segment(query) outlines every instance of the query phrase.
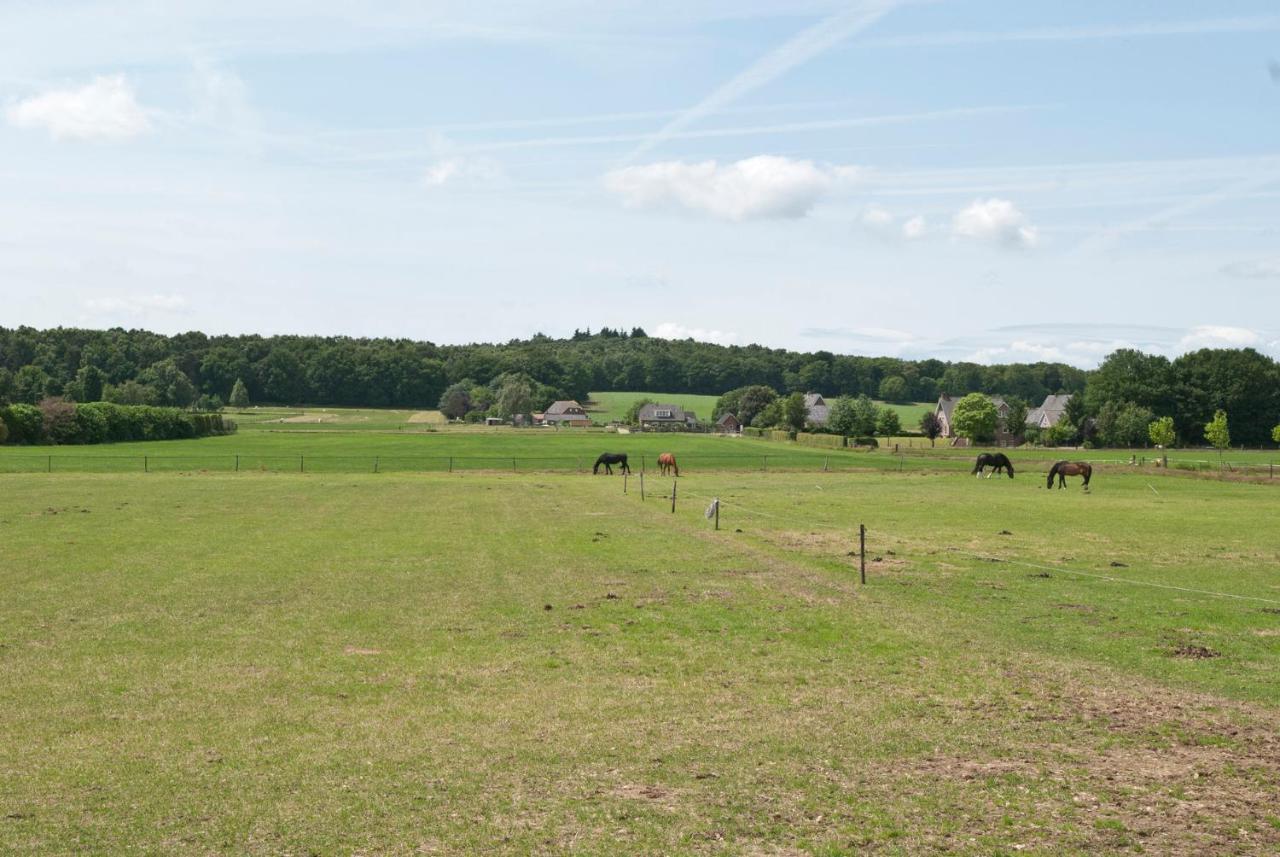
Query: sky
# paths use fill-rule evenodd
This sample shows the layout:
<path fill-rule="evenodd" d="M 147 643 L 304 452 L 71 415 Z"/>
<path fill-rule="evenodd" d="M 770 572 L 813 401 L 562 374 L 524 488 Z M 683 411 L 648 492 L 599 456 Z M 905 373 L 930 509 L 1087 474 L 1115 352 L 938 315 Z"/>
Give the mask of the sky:
<path fill-rule="evenodd" d="M 1280 358 L 1280 9 L 1274 1 L 1080 0 L 1068 4 L 999 0 L 534 0 L 355 3 L 336 0 L 188 0 L 182 3 L 0 0 L 0 325 L 132 327 L 181 332 L 395 336 L 446 343 L 490 342 L 604 326 L 645 328 L 651 335 L 841 353 L 999 362 L 1058 360 L 1089 368 L 1118 346 L 1174 355 L 1194 348 L 1250 346 Z"/>

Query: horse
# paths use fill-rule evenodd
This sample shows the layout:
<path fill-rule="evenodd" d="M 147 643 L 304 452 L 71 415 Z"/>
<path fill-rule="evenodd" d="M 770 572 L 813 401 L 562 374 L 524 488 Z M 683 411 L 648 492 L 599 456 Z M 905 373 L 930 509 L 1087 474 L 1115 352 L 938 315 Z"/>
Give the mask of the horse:
<path fill-rule="evenodd" d="M 660 470 L 660 474 L 664 476 L 673 471 L 675 476 L 679 478 L 679 468 L 673 453 L 665 452 L 658 456 L 658 463 Z"/>
<path fill-rule="evenodd" d="M 624 453 L 603 453 L 597 459 L 593 467 L 593 474 L 597 474 L 601 465 L 605 467 L 606 475 L 613 475 L 611 464 L 619 464 L 623 473 L 631 473 L 628 463 L 628 456 Z"/>
<path fill-rule="evenodd" d="M 1010 479 L 1014 478 L 1014 468 L 1009 458 L 1003 453 L 982 453 L 977 458 L 972 472 L 977 478 L 981 478 L 985 468 L 990 466 L 993 470 L 987 474 L 987 479 L 1004 469 Z"/>
<path fill-rule="evenodd" d="M 1057 476 L 1060 489 L 1065 487 L 1065 476 L 1072 476 L 1079 475 L 1083 477 L 1083 487 L 1087 492 L 1091 476 L 1092 469 L 1090 464 L 1086 462 L 1070 462 L 1063 460 L 1053 464 L 1047 479 L 1047 488 L 1053 488 L 1054 476 Z"/>

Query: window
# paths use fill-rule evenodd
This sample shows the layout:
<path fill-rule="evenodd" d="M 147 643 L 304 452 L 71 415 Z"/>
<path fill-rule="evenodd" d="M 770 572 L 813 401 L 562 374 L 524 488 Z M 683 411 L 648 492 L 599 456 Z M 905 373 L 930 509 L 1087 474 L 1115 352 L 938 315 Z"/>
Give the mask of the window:
<path fill-rule="evenodd" d="M 671 419 L 674 413 L 668 409 L 659 409 L 654 411 L 655 418 L 664 419 Z"/>

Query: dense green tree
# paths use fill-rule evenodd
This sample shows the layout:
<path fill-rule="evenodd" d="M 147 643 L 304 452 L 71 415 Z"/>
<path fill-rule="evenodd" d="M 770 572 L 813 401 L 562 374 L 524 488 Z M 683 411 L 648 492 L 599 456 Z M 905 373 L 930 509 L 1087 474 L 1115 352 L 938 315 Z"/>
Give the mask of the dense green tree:
<path fill-rule="evenodd" d="M 624 414 L 624 421 L 629 425 L 638 425 L 640 420 L 639 415 L 640 410 L 645 406 L 651 404 L 656 404 L 653 400 L 647 397 L 642 397 L 633 401 Z"/>
<path fill-rule="evenodd" d="M 26 365 L 18 369 L 14 376 L 12 384 L 13 390 L 12 397 L 14 401 L 30 404 L 36 404 L 51 393 L 51 378 L 44 370 L 34 365 Z"/>
<path fill-rule="evenodd" d="M 490 409 L 491 414 L 508 420 L 519 414 L 527 414 L 535 410 L 535 386 L 529 378 L 521 374 L 510 374 L 503 377 L 496 385 L 494 402 Z"/>
<path fill-rule="evenodd" d="M 854 399 L 852 406 L 852 415 L 851 436 L 871 436 L 875 434 L 880 410 L 868 395 L 862 394 Z"/>
<path fill-rule="evenodd" d="M 909 388 L 906 380 L 900 375 L 888 376 L 880 382 L 878 393 L 879 398 L 887 402 L 906 402 L 909 397 Z"/>
<path fill-rule="evenodd" d="M 439 401 L 437 407 L 447 419 L 461 420 L 474 408 L 470 392 L 476 383 L 471 379 L 464 379 L 447 387 Z"/>
<path fill-rule="evenodd" d="M 885 437 L 892 437 L 901 433 L 901 424 L 899 414 L 894 409 L 886 407 L 881 409 L 876 426 L 876 434 Z"/>
<path fill-rule="evenodd" d="M 1176 403 L 1173 414 L 1179 435 L 1187 442 L 1198 443 L 1203 436 L 1204 427 L 1220 409 L 1231 414 L 1232 434 L 1237 442 L 1249 445 L 1262 445 L 1268 441 L 1275 414 L 1280 411 L 1280 371 L 1274 361 L 1253 349 L 1204 349 L 1183 355 L 1172 362 Z"/>
<path fill-rule="evenodd" d="M 1164 416 L 1150 422 L 1148 426 L 1148 437 L 1153 444 L 1164 449 L 1172 448 L 1176 441 L 1175 423 L 1172 417 Z"/>
<path fill-rule="evenodd" d="M 953 430 L 957 435 L 967 438 L 971 441 L 988 441 L 994 438 L 998 422 L 998 413 L 994 404 L 984 395 L 972 393 L 963 397 L 956 403 L 952 412 L 951 421 Z"/>
<path fill-rule="evenodd" d="M 732 413 L 745 425 L 755 425 L 755 416 L 777 399 L 777 393 L 773 388 L 762 385 L 750 385 L 731 390 L 720 397 L 714 409 L 713 419 L 717 419 L 727 413 Z"/>
<path fill-rule="evenodd" d="M 1160 355 L 1149 355 L 1133 349 L 1119 349 L 1106 357 L 1097 369 L 1090 376 L 1082 403 L 1089 415 L 1098 415 L 1106 402 L 1129 402 L 1160 413 L 1169 413 L 1172 407 L 1172 367 L 1168 359 Z"/>
<path fill-rule="evenodd" d="M 942 431 L 942 423 L 936 412 L 931 410 L 922 415 L 919 424 L 921 430 L 927 438 L 929 438 L 932 446 L 936 445 L 936 438 L 940 436 Z"/>
<path fill-rule="evenodd" d="M 1209 444 L 1221 452 L 1230 446 L 1231 436 L 1226 412 L 1220 409 L 1215 412 L 1213 417 L 1203 428 L 1204 437 Z"/>
<path fill-rule="evenodd" d="M 151 365 L 139 375 L 138 381 L 155 390 L 159 404 L 164 406 L 187 407 L 196 399 L 196 390 L 194 385 L 184 372 L 179 368 L 175 359 L 168 358 Z"/>
<path fill-rule="evenodd" d="M 1005 399 L 1008 409 L 1003 428 L 1005 432 L 1015 437 L 1021 437 L 1025 436 L 1026 422 L 1029 411 L 1028 403 L 1016 396 L 1010 396 Z"/>
<path fill-rule="evenodd" d="M 1272 430 L 1271 435 L 1273 442 L 1280 444 L 1280 423 L 1279 425 L 1274 426 Z"/>
<path fill-rule="evenodd" d="M 797 431 L 802 431 L 805 427 L 808 415 L 808 410 L 805 403 L 805 395 L 799 392 L 795 392 L 787 396 L 783 403 L 782 410 L 783 421 L 790 430 Z"/>
<path fill-rule="evenodd" d="M 105 373 L 95 365 L 83 365 L 78 371 L 73 385 L 74 399 L 80 402 L 96 402 L 102 400 L 106 377 Z"/>
<path fill-rule="evenodd" d="M 250 405 L 250 399 L 246 385 L 242 379 L 236 378 L 230 392 L 229 403 L 233 408 L 241 410 L 248 408 Z"/>
<path fill-rule="evenodd" d="M 9 430 L 2 416 L 0 416 L 0 444 L 4 444 L 9 438 Z"/>
<path fill-rule="evenodd" d="M 104 390 L 104 400 L 111 403 L 126 405 L 156 405 L 159 398 L 154 388 L 130 378 L 120 385 L 108 385 Z"/>
<path fill-rule="evenodd" d="M 846 395 L 837 398 L 829 407 L 827 426 L 834 433 L 846 436 L 854 435 L 855 413 L 853 399 Z"/>
<path fill-rule="evenodd" d="M 783 424 L 785 418 L 782 399 L 775 398 L 771 401 L 754 416 L 750 425 L 757 428 L 773 428 Z"/>
<path fill-rule="evenodd" d="M 1117 448 L 1128 448 L 1146 446 L 1150 439 L 1149 428 L 1155 417 L 1154 413 L 1148 408 L 1129 402 L 1107 402 L 1102 407 L 1095 421 L 1098 440 L 1103 446 Z"/>

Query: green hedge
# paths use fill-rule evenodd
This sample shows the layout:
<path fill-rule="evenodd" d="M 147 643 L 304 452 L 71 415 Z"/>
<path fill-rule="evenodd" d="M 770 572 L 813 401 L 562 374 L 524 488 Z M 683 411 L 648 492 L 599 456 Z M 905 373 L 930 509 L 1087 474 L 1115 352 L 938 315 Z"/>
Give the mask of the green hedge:
<path fill-rule="evenodd" d="M 765 429 L 747 426 L 742 427 L 742 434 L 746 436 L 761 438 L 765 437 L 766 433 Z"/>
<path fill-rule="evenodd" d="M 795 436 L 795 432 L 781 429 L 771 429 L 768 433 L 768 439 L 775 441 L 787 441 L 794 440 Z"/>
<path fill-rule="evenodd" d="M 826 448 L 842 448 L 846 445 L 844 436 L 835 434 L 823 434 L 802 432 L 796 435 L 796 441 L 803 445 Z"/>
<path fill-rule="evenodd" d="M 43 443 L 70 444 L 92 444 L 130 441 L 184 439 L 235 433 L 236 422 L 216 413 L 194 413 L 175 408 L 95 402 L 70 406 L 73 412 L 69 420 L 46 426 L 40 408 L 28 405 L 13 405 L 0 409 L 0 417 L 10 429 L 8 443 L 29 445 Z"/>

